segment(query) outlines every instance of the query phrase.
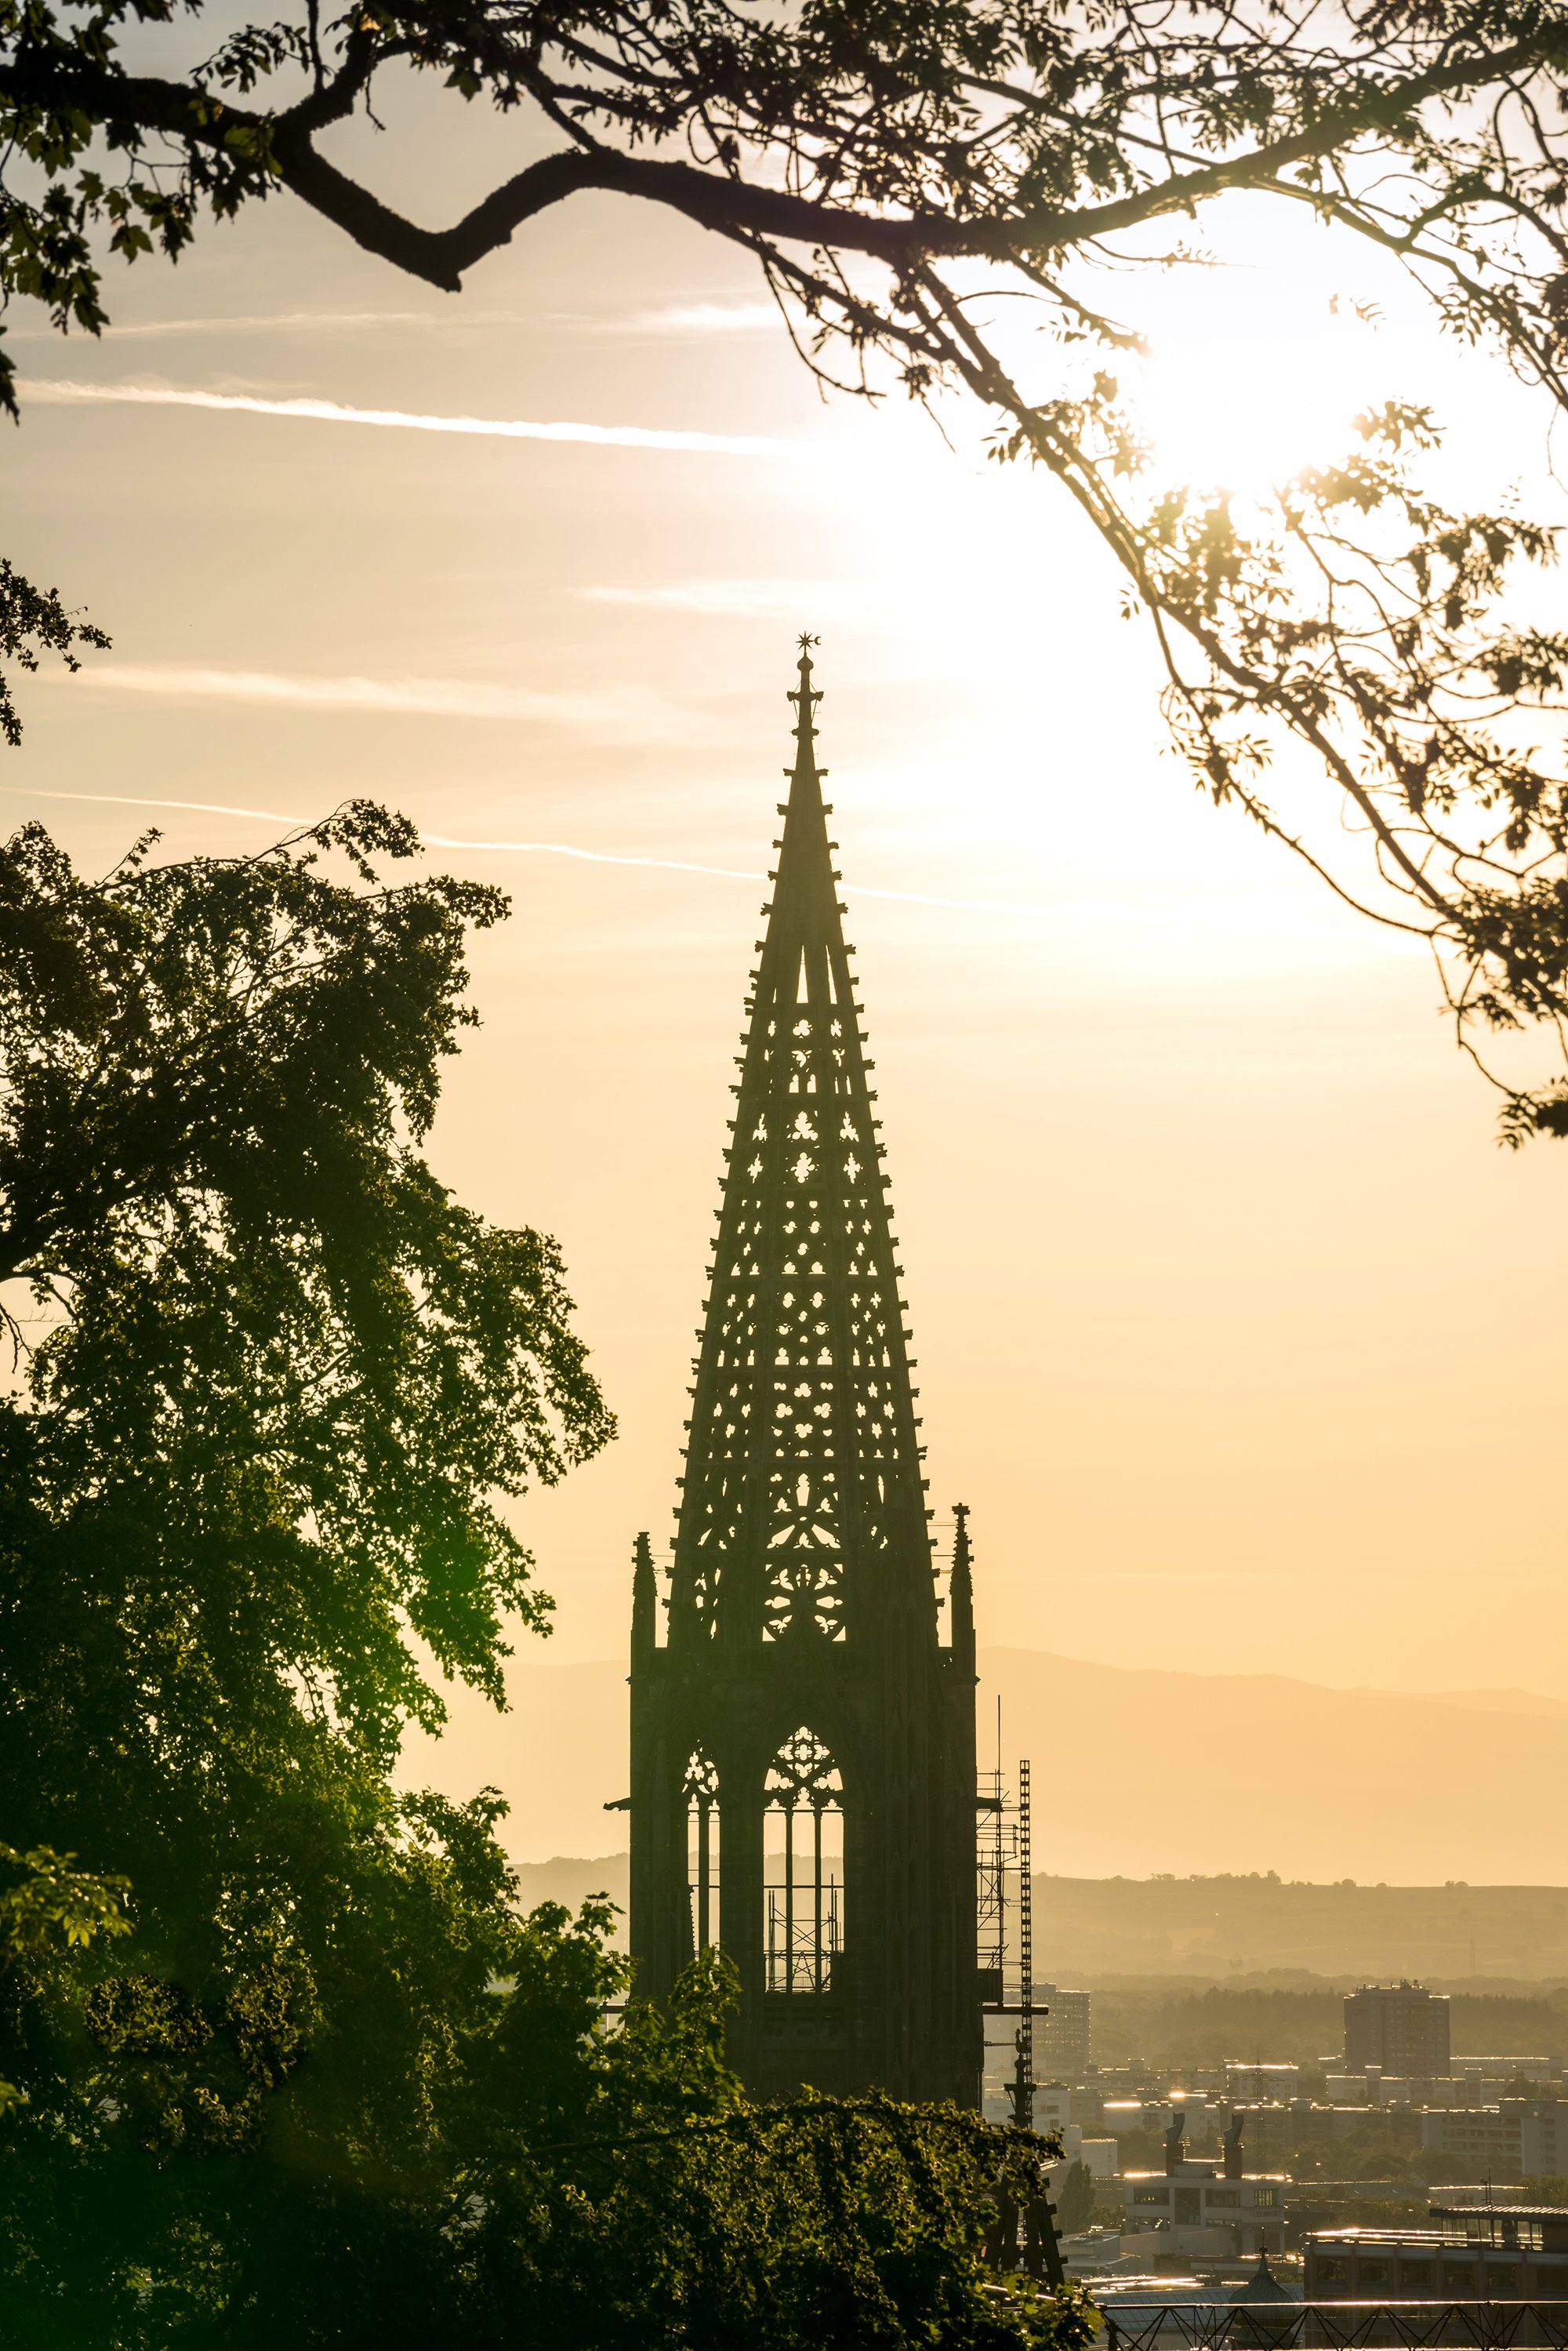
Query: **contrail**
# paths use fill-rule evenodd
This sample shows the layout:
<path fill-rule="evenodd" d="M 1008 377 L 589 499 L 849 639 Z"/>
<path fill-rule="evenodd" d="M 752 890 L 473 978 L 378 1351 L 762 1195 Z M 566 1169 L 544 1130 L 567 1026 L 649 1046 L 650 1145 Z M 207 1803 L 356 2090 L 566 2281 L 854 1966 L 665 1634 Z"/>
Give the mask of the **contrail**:
<path fill-rule="evenodd" d="M 313 398 L 285 399 L 120 384 L 96 384 L 67 380 L 26 380 L 23 395 L 47 403 L 118 402 L 183 407 L 298 418 L 333 423 L 397 428 L 431 433 L 748 456 L 785 455 L 800 444 L 774 438 L 559 421 L 546 422 L 434 415 L 387 410 L 356 408 Z"/>
<path fill-rule="evenodd" d="M 591 851 L 579 846 L 554 842 L 465 839 L 429 832 L 420 828 L 420 840 L 425 846 L 476 852 L 558 855 L 578 861 L 764 883 L 769 878 L 762 872 L 660 858 Z M 298 815 L 227 805 L 131 796 L 48 791 L 34 788 L 0 786 L 7 795 L 40 798 L 50 800 L 218 814 L 299 828 L 319 820 Z M 841 883 L 846 894 L 961 911 L 979 911 L 1039 916 L 1061 913 L 1061 909 L 1040 903 L 955 898 Z"/>

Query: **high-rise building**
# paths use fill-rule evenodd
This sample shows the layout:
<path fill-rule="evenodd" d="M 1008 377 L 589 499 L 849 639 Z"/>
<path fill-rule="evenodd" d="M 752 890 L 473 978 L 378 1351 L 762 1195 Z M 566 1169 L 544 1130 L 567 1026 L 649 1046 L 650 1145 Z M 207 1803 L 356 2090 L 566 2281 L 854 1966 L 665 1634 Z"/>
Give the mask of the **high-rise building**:
<path fill-rule="evenodd" d="M 1448 2073 L 1450 2052 L 1450 2007 L 1448 1996 L 1437 1995 L 1419 1983 L 1404 1981 L 1393 1986 L 1364 1986 L 1344 1997 L 1344 2068 L 1347 2074 L 1357 2074 L 1373 2066 L 1399 2076 L 1442 2076 Z"/>
<path fill-rule="evenodd" d="M 1051 1983 L 1035 1983 L 1033 1998 L 1044 2013 L 1036 2015 L 1032 2027 L 1035 2067 L 1040 2080 L 1081 2081 L 1090 2060 L 1092 1994 L 1085 1991 L 1064 1989 Z"/>
<path fill-rule="evenodd" d="M 810 640 L 800 641 L 794 757 L 772 897 L 753 982 L 695 1378 L 663 1640 L 653 1556 L 644 1538 L 637 1546 L 632 1653 L 632 1943 L 643 1991 L 662 1999 L 694 1950 L 717 1943 L 738 1969 L 742 1999 L 729 2043 L 731 2060 L 755 2094 L 882 2087 L 902 2097 L 978 2101 L 982 2051 L 976 1929 L 975 1662 L 969 1553 L 961 1511 L 942 1636 L 921 1447 L 883 1158 L 816 759 Z"/>

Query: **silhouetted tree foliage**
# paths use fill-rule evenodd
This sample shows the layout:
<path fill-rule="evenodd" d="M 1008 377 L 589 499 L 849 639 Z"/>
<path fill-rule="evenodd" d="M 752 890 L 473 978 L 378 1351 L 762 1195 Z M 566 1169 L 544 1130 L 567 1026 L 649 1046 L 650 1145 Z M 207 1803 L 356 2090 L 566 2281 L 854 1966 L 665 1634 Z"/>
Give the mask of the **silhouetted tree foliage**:
<path fill-rule="evenodd" d="M 721 2351 L 758 2340 L 781 2351 L 925 2346 L 989 2351 L 1029 2344 L 1085 2351 L 1095 2324 L 1082 2291 L 1041 2294 L 1019 2279 L 998 2290 L 980 2259 L 981 2223 L 997 2189 L 1022 2197 L 1037 2183 L 1046 2143 L 949 2109 L 913 2109 L 879 2097 L 749 2107 L 720 2057 L 728 1971 L 709 1953 L 682 1978 L 668 2023 L 634 2004 L 620 2029 L 605 2029 L 601 2004 L 626 1988 L 627 1966 L 602 1944 L 610 1913 L 591 1904 L 575 1922 L 550 1905 L 520 1920 L 507 1902 L 506 1873 L 471 1869 L 488 1826 L 448 1818 L 445 1851 L 422 1841 L 411 1869 L 385 1847 L 352 1889 L 335 1885 L 337 1920 L 352 1930 L 351 1969 L 315 1966 L 304 1998 L 300 1950 L 203 2001 L 165 1977 L 31 1963 L 14 1971 L 0 2012 L 26 2079 L 0 2140 L 0 2306 L 10 2341 L 54 2345 L 277 2344 L 498 2346 L 535 2341 L 578 2351 Z"/>
<path fill-rule="evenodd" d="M 37 672 L 42 653 L 57 653 L 71 672 L 80 668 L 76 648 L 109 649 L 110 639 L 101 631 L 66 610 L 57 590 L 40 590 L 0 559 L 0 737 L 16 748 L 22 739 L 21 721 L 4 664 L 9 663 L 27 673 Z"/>
<path fill-rule="evenodd" d="M 0 1404 L 0 2330 L 8 2345 L 124 2351 L 185 2345 L 687 2346 L 1085 2344 L 1082 2298 L 995 2297 L 978 2254 L 988 2193 L 1037 2180 L 1046 2143 L 877 2099 L 752 2110 L 721 2060 L 728 1971 L 712 1954 L 689 1970 L 667 2021 L 632 2004 L 604 1903 L 519 1914 L 492 1790 L 465 1803 L 394 1791 L 389 1776 L 406 1724 L 440 1725 L 444 1674 L 500 1699 L 505 1614 L 542 1629 L 548 1609 L 501 1505 L 595 1450 L 611 1432 L 547 1238 L 489 1227 L 445 1191 L 420 1154 L 466 1006 L 465 935 L 506 911 L 497 893 L 446 879 L 382 880 L 418 850 L 404 820 L 359 804 L 255 857 L 157 865 L 150 836 L 104 881 L 84 881 L 36 826 L 0 849 L 0 1298 L 15 1379 Z"/>
<path fill-rule="evenodd" d="M 756 10 L 724 0 L 614 0 L 591 9 L 536 0 L 361 5 L 335 19 L 297 4 L 270 23 L 230 29 L 198 64 L 203 10 L 164 0 L 0 4 L 0 125 L 8 142 L 0 221 L 0 279 L 89 331 L 103 323 L 99 251 L 180 253 L 200 221 L 285 189 L 370 252 L 443 289 L 551 207 L 589 190 L 658 203 L 752 256 L 813 369 L 855 393 L 967 392 L 996 427 L 995 455 L 1051 473 L 1113 552 L 1159 644 L 1169 722 L 1202 789 L 1245 809 L 1354 904 L 1431 942 L 1466 1049 L 1522 1029 L 1559 1051 L 1568 1004 L 1568 805 L 1556 757 L 1529 748 L 1528 730 L 1563 708 L 1568 637 L 1500 607 L 1512 576 L 1552 559 L 1553 532 L 1510 507 L 1456 509 L 1421 486 L 1439 429 L 1419 399 L 1369 407 L 1356 448 L 1239 513 L 1226 496 L 1155 482 L 1123 381 L 1145 347 L 1135 316 L 1112 315 L 1101 280 L 1188 259 L 1180 230 L 1236 193 L 1318 220 L 1401 266 L 1456 337 L 1490 343 L 1554 405 L 1564 401 L 1568 26 L 1558 0 L 1354 0 L 1327 17 L 1308 0 L 1205 0 L 1177 8 L 1146 0 L 807 0 L 799 10 Z M 328 151 L 335 126 L 370 112 L 379 79 L 407 69 L 513 118 L 525 162 L 449 226 L 428 229 L 343 170 Z M 1332 796 L 1309 841 L 1279 822 L 1264 794 L 1269 762 L 1292 738 L 1319 762 Z M 1552 1071 L 1537 1083 L 1499 1074 L 1505 1137 L 1568 1133 L 1568 1081 Z M 1025 296 L 1049 333 L 1019 338 L 992 293 Z"/>

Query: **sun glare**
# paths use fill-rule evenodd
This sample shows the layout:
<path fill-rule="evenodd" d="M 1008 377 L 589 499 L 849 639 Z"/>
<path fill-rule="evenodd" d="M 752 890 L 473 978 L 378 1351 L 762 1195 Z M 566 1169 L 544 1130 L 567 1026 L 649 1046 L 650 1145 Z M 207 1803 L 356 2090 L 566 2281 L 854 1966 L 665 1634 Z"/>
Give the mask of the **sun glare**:
<path fill-rule="evenodd" d="M 1441 340 L 1397 268 L 1303 214 L 1282 221 L 1276 208 L 1242 199 L 1205 224 L 1205 247 L 1155 273 L 1106 274 L 1092 298 L 1148 341 L 1149 357 L 1115 371 L 1153 449 L 1151 475 L 1161 486 L 1177 483 L 1257 498 L 1309 464 L 1333 460 L 1350 446 L 1355 415 L 1369 403 L 1410 392 L 1412 360 L 1420 348 L 1424 381 Z"/>
<path fill-rule="evenodd" d="M 1325 307 L 1318 331 L 1267 314 L 1227 323 L 1200 314 L 1160 337 L 1145 371 L 1138 413 L 1155 447 L 1150 471 L 1156 482 L 1223 488 L 1241 497 L 1259 498 L 1305 465 L 1342 455 L 1353 434 L 1354 417 L 1373 391 L 1367 334 L 1358 320 L 1348 327 Z"/>

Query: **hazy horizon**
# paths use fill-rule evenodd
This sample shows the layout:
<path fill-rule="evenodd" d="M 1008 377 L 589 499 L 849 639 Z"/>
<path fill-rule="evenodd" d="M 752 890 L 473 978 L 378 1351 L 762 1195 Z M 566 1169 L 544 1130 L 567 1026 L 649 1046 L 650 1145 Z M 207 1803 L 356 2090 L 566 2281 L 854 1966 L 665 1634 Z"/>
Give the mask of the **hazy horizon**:
<path fill-rule="evenodd" d="M 1081 1879 L 1268 1874 L 1297 1884 L 1568 1886 L 1568 1828 L 1555 1792 L 1568 1776 L 1568 1705 L 1530 1693 L 1470 1691 L 1437 1694 L 1336 1688 L 1281 1676 L 1181 1673 L 1066 1658 L 1048 1652 L 983 1646 L 979 1654 L 980 1765 L 992 1762 L 996 1701 L 1002 1700 L 1004 1766 L 1027 1754 L 1034 1764 L 1035 1854 L 1040 1871 Z M 399 1778 L 464 1798 L 486 1781 L 499 1786 L 512 1808 L 499 1833 L 516 1862 L 608 1858 L 625 1848 L 625 1814 L 612 1808 L 628 1790 L 628 1708 L 624 1658 L 549 1663 L 538 1656 L 513 1667 L 517 1705 L 501 1719 L 473 1696 L 457 1697 L 444 1738 L 409 1734 Z M 1568 1976 L 1568 1916 L 1561 1965 Z"/>

